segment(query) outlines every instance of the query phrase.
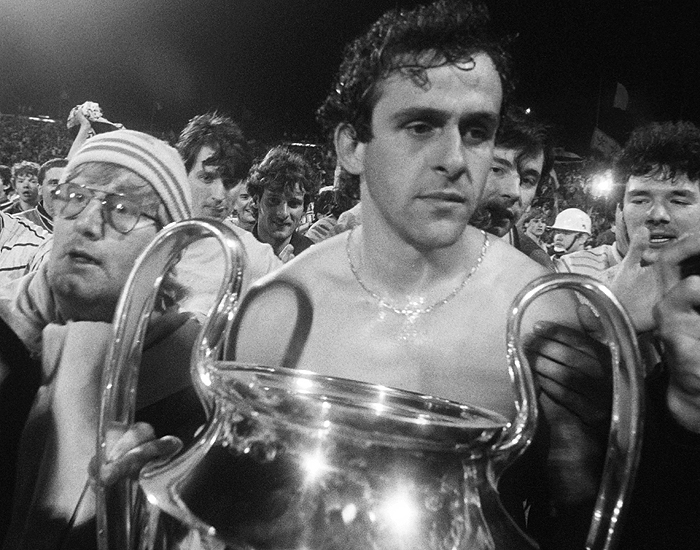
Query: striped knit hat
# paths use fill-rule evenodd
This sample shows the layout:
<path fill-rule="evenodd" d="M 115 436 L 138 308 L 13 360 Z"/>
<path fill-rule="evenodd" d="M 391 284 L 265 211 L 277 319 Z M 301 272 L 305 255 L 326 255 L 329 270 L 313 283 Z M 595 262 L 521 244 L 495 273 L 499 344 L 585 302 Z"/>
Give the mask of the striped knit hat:
<path fill-rule="evenodd" d="M 70 161 L 63 174 L 62 182 L 69 176 L 78 165 L 91 162 L 110 163 L 130 169 L 148 182 L 162 201 L 165 208 L 160 210 L 159 220 L 163 226 L 171 222 L 193 218 L 190 186 L 183 162 L 176 150 L 164 142 L 147 134 L 131 130 L 123 129 L 97 135 L 87 140 Z"/>

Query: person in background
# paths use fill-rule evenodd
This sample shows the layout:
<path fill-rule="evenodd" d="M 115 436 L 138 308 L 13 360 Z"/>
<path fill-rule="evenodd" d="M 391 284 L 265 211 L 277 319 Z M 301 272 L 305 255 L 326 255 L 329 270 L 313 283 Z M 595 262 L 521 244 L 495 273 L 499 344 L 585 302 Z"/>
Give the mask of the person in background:
<path fill-rule="evenodd" d="M 251 233 L 257 219 L 257 213 L 253 199 L 243 181 L 242 181 L 233 189 L 233 211 L 235 212 L 234 223 L 239 227 Z"/>
<path fill-rule="evenodd" d="M 0 286 L 10 283 L 26 274 L 37 270 L 43 259 L 49 253 L 51 242 L 51 234 L 35 224 L 19 216 L 13 216 L 4 212 L 0 212 Z"/>
<path fill-rule="evenodd" d="M 519 250 L 534 260 L 550 270 L 553 270 L 553 265 L 549 256 L 546 250 L 546 245 L 542 239 L 547 223 L 547 216 L 540 207 L 533 207 L 523 217 L 523 226 L 525 229 L 522 233 L 518 228 Z"/>
<path fill-rule="evenodd" d="M 251 233 L 231 222 L 229 216 L 233 198 L 246 185 L 240 180 L 248 173 L 252 160 L 249 146 L 237 124 L 229 117 L 216 113 L 207 113 L 193 117 L 181 132 L 176 147 L 185 163 L 192 196 L 193 217 L 209 218 L 225 223 L 242 242 L 246 253 L 246 267 L 244 274 L 242 292 L 246 291 L 252 282 L 280 267 L 281 263 L 268 245 L 259 242 Z M 194 313 L 201 319 L 206 316 L 220 287 L 223 275 L 220 245 L 211 238 L 194 243 L 186 250 L 177 268 L 178 281 L 188 289 L 188 297 L 181 302 L 181 309 Z"/>
<path fill-rule="evenodd" d="M 546 251 L 546 244 L 542 239 L 547 226 L 547 217 L 543 210 L 539 207 L 535 207 L 530 209 L 523 219 L 524 234 L 541 248 Z"/>
<path fill-rule="evenodd" d="M 618 206 L 616 213 L 615 233 L 616 237 L 612 244 L 602 244 L 590 249 L 579 250 L 560 257 L 557 262 L 557 269 L 562 272 L 566 271 L 590 276 L 604 281 L 604 272 L 622 261 L 629 245 L 627 232 L 621 210 Z"/>
<path fill-rule="evenodd" d="M 583 250 L 586 242 L 591 234 L 591 219 L 589 215 L 577 208 L 568 208 L 559 213 L 556 217 L 554 223 L 549 229 L 553 232 L 552 257 L 556 266 L 560 258 L 564 255 Z"/>
<path fill-rule="evenodd" d="M 531 115 L 518 107 L 513 106 L 504 113 L 497 135 L 493 161 L 486 187 L 478 209 L 470 223 L 501 238 L 551 271 L 554 265 L 546 254 L 540 254 L 529 240 L 523 239 L 517 224 L 530 207 L 541 182 L 547 178 L 553 163 L 553 151 L 548 129 Z"/>
<path fill-rule="evenodd" d="M 287 262 L 300 254 L 314 244 L 312 240 L 300 234 L 297 230 L 307 209 L 316 188 L 317 177 L 312 166 L 301 156 L 282 146 L 278 146 L 271 149 L 260 162 L 253 166 L 246 181 L 246 185 L 255 203 L 258 213 L 257 222 L 253 229 L 253 234 L 258 240 L 271 246 L 276 254 L 283 262 Z"/>
<path fill-rule="evenodd" d="M 24 211 L 32 209 L 36 206 L 39 200 L 39 190 L 38 175 L 40 167 L 37 163 L 26 161 L 22 161 L 13 165 L 12 170 L 12 185 L 17 195 L 18 199 L 10 206 L 5 211 L 10 214 L 18 214 Z"/>
<path fill-rule="evenodd" d="M 55 158 L 44 163 L 40 168 L 38 174 L 38 178 L 40 190 L 40 200 L 35 208 L 22 212 L 21 215 L 51 233 L 53 232 L 53 200 L 52 193 L 56 188 L 68 161 L 67 159 Z"/>
<path fill-rule="evenodd" d="M 651 311 L 660 298 L 659 276 L 653 265 L 660 251 L 687 234 L 696 232 L 700 227 L 700 129 L 690 122 L 681 121 L 648 124 L 634 130 L 617 158 L 613 168 L 615 182 L 625 188 L 622 215 L 630 241 L 628 250 L 621 262 L 603 272 L 602 277 L 629 312 L 639 332 L 648 332 L 656 327 Z"/>
<path fill-rule="evenodd" d="M 5 165 L 0 165 L 0 182 L 1 186 L 0 193 L 0 210 L 4 210 L 10 206 L 12 202 L 12 196 L 14 192 L 11 185 L 11 171 L 9 167 Z"/>

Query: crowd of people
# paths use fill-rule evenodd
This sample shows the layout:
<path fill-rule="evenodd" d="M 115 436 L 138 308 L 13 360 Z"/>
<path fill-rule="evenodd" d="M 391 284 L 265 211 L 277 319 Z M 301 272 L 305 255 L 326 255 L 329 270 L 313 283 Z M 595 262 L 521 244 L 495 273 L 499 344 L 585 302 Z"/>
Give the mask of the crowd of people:
<path fill-rule="evenodd" d="M 512 102 L 513 70 L 506 46 L 492 33 L 487 9 L 479 3 L 438 0 L 410 11 L 390 11 L 347 47 L 336 81 L 316 114 L 332 145 L 333 176 L 298 145 L 274 145 L 258 155 L 234 120 L 217 112 L 192 117 L 173 144 L 105 121 L 95 103 L 75 107 L 69 118 L 72 136 L 45 122 L 3 115 L 0 127 L 4 202 L 0 215 L 0 397 L 1 479 L 0 532 L 5 548 L 95 548 L 95 486 L 135 474 L 150 459 L 169 459 L 188 445 L 207 418 L 189 374 L 190 349 L 220 287 L 223 267 L 219 245 L 209 238 L 190 246 L 162 283 L 146 336 L 137 393 L 137 425 L 116 435 L 110 463 L 101 471 L 89 466 L 95 447 L 102 370 L 111 342 L 115 308 L 135 260 L 161 229 L 173 222 L 199 217 L 228 225 L 244 247 L 246 259 L 235 353 L 238 361 L 282 365 L 294 319 L 279 283 L 299 288 L 312 306 L 314 319 L 298 364 L 317 373 L 396 387 L 484 407 L 511 419 L 515 410 L 506 361 L 506 319 L 514 297 L 529 282 L 549 272 L 578 272 L 604 281 L 628 311 L 643 351 L 646 397 L 644 442 L 635 487 L 619 525 L 620 549 L 700 548 L 696 522 L 700 501 L 700 282 L 691 264 L 700 251 L 700 132 L 691 122 L 655 122 L 636 128 L 611 165 L 618 192 L 606 208 L 593 207 L 565 185 L 554 185 L 556 162 L 550 128 Z M 562 291 L 541 299 L 526 319 L 530 363 L 538 381 L 540 422 L 527 452 L 498 479 L 501 499 L 518 526 L 544 549 L 583 549 L 603 469 L 613 397 L 608 351 L 576 294 Z"/>

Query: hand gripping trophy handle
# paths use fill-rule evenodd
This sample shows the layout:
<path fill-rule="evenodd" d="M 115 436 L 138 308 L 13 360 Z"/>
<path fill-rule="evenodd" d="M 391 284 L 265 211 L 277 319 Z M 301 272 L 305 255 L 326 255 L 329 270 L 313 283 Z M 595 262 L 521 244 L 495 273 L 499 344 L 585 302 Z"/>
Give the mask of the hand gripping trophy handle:
<path fill-rule="evenodd" d="M 108 463 L 107 450 L 108 432 L 112 430 L 125 431 L 133 424 L 136 404 L 136 391 L 144 337 L 161 282 L 187 246 L 203 238 L 214 237 L 220 245 L 224 269 L 222 285 L 193 349 L 192 369 L 197 369 L 219 354 L 229 328 L 241 286 L 245 254 L 243 246 L 233 231 L 222 223 L 209 220 L 193 219 L 169 225 L 163 229 L 139 257 L 122 293 L 115 313 L 114 324 L 114 344 L 108 356 L 102 382 L 102 402 L 99 421 L 96 458 L 98 466 Z M 134 483 L 130 480 L 123 480 L 110 487 L 97 485 L 97 516 L 98 542 L 100 550 L 133 548 L 135 538 Z M 211 407 L 211 397 L 205 397 L 199 386 L 194 384 L 206 409 Z M 199 372 L 192 372 L 194 379 Z"/>
<path fill-rule="evenodd" d="M 507 327 L 507 351 L 511 375 L 516 392 L 516 418 L 505 433 L 499 450 L 517 454 L 528 444 L 534 434 L 537 405 L 531 370 L 525 357 L 521 326 L 525 309 L 539 296 L 553 290 L 565 288 L 575 290 L 592 303 L 598 312 L 610 347 L 613 366 L 613 403 L 606 461 L 586 545 L 588 550 L 613 550 L 619 537 L 619 529 L 632 486 L 640 456 L 643 425 L 644 383 L 642 363 L 633 326 L 627 314 L 610 290 L 602 283 L 589 277 L 572 273 L 544 275 L 526 286 L 514 300 Z"/>

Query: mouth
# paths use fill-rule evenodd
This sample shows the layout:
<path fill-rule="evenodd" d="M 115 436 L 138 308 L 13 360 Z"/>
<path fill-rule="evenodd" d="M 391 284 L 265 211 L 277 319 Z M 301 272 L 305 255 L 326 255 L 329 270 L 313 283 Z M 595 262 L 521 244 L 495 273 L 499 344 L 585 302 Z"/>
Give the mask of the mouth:
<path fill-rule="evenodd" d="M 272 221 L 272 226 L 278 230 L 287 230 L 293 226 L 290 222 L 282 222 Z"/>
<path fill-rule="evenodd" d="M 453 203 L 461 204 L 466 202 L 465 196 L 458 192 L 450 190 L 442 190 L 440 191 L 434 191 L 425 193 L 419 196 L 421 199 L 426 200 L 442 202 Z"/>
<path fill-rule="evenodd" d="M 491 204 L 487 208 L 491 216 L 492 225 L 504 229 L 509 229 L 513 224 L 515 220 L 515 212 L 508 208 L 495 204 Z"/>
<path fill-rule="evenodd" d="M 98 259 L 91 255 L 83 251 L 79 250 L 73 250 L 68 253 L 68 257 L 72 260 L 73 263 L 85 265 L 100 265 L 101 263 Z"/>
<path fill-rule="evenodd" d="M 665 246 L 670 243 L 677 239 L 674 235 L 667 234 L 651 233 L 649 239 L 649 243 L 652 248 L 661 247 Z"/>

